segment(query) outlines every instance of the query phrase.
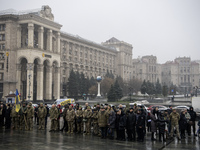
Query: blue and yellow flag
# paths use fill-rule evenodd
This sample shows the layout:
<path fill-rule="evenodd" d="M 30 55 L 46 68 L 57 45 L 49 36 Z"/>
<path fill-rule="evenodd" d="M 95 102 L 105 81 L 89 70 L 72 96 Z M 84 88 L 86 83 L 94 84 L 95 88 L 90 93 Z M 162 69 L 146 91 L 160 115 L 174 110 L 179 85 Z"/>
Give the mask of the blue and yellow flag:
<path fill-rule="evenodd" d="M 15 101 L 16 107 L 15 108 L 16 112 L 19 112 L 20 108 L 20 98 L 17 88 L 16 91 L 16 95 L 15 93 L 16 97 L 15 95 Z"/>

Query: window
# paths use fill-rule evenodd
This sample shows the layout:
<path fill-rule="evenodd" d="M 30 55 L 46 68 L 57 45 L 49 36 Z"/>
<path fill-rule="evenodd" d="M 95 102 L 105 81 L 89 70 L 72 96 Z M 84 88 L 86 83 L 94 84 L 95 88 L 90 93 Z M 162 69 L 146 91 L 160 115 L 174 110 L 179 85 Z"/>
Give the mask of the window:
<path fill-rule="evenodd" d="M 0 63 L 0 70 L 3 70 L 4 68 L 4 64 L 2 63 Z"/>
<path fill-rule="evenodd" d="M 82 57 L 82 52 L 80 52 L 80 57 Z"/>
<path fill-rule="evenodd" d="M 4 53 L 0 53 L 0 59 L 4 59 Z"/>
<path fill-rule="evenodd" d="M 5 31 L 5 24 L 0 24 L 0 31 Z"/>
<path fill-rule="evenodd" d="M 3 80 L 3 73 L 0 73 L 0 80 Z"/>
<path fill-rule="evenodd" d="M 5 41 L 5 34 L 0 34 L 0 41 Z"/>

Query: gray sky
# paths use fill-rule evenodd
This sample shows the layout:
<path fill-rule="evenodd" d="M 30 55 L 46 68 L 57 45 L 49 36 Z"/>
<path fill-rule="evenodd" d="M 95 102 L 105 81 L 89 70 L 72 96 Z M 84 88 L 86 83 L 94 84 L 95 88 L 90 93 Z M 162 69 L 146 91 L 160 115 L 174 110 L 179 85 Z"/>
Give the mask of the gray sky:
<path fill-rule="evenodd" d="M 173 60 L 177 57 L 188 56 L 193 60 L 200 59 L 200 0 L 0 0 L 0 10 L 12 8 L 16 10 L 23 10 L 40 8 L 44 5 L 48 5 L 52 8 L 52 12 L 54 15 L 55 21 L 63 25 L 61 30 L 76 35 L 78 35 L 89 40 L 99 43 L 104 42 L 110 38 L 113 37 L 126 42 L 132 44 L 133 48 L 133 58 L 137 58 L 138 56 L 151 55 L 157 56 L 158 62 L 163 63 L 169 60 Z"/>

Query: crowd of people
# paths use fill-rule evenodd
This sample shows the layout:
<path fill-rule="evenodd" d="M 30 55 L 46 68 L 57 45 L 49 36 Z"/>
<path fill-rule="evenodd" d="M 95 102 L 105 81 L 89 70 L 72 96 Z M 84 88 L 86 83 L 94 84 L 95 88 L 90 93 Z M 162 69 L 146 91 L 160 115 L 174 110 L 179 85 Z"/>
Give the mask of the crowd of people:
<path fill-rule="evenodd" d="M 136 141 L 143 142 L 145 136 L 147 132 L 151 132 L 151 140 L 153 141 L 157 140 L 165 142 L 168 139 L 173 139 L 176 135 L 179 140 L 186 138 L 186 130 L 189 138 L 191 135 L 191 128 L 193 128 L 193 137 L 197 136 L 195 120 L 196 120 L 196 113 L 191 106 L 189 110 L 186 109 L 182 110 L 180 114 L 174 109 L 170 106 L 168 110 L 163 111 L 159 111 L 157 106 L 151 112 L 147 112 L 142 106 L 139 107 L 135 104 L 132 108 L 127 105 L 124 109 L 121 104 L 117 107 L 106 104 L 101 106 L 98 102 L 92 109 L 87 102 L 84 107 L 76 103 L 76 105 L 70 104 L 66 104 L 64 107 L 64 111 L 62 112 L 61 106 L 53 104 L 51 109 L 48 108 L 47 104 L 40 103 L 38 107 L 34 108 L 33 107 L 31 102 L 27 104 L 23 102 L 19 111 L 17 112 L 15 108 L 15 104 L 3 104 L 1 101 L 0 106 L 0 130 L 5 125 L 5 129 L 22 130 L 28 130 L 32 131 L 34 122 L 38 126 L 38 130 L 45 130 L 47 127 L 47 121 L 49 116 L 51 123 L 49 132 L 59 132 L 57 131 L 66 132 L 69 134 L 73 134 L 73 133 L 89 135 L 91 134 L 102 137 L 102 139 L 109 138 L 112 140 L 116 137 L 116 140 L 129 141 Z M 61 117 L 63 117 L 62 121 L 63 126 L 61 128 Z M 197 125 L 200 126 L 200 120 Z"/>

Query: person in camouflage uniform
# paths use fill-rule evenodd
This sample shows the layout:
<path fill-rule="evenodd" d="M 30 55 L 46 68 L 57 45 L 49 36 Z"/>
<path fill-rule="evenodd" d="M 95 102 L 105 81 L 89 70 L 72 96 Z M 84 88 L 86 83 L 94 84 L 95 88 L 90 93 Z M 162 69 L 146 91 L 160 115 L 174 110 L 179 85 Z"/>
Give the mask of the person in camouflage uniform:
<path fill-rule="evenodd" d="M 76 119 L 77 127 L 77 131 L 78 133 L 82 133 L 83 131 L 83 113 L 82 106 L 79 106 L 79 108 L 76 113 Z"/>
<path fill-rule="evenodd" d="M 93 133 L 94 135 L 98 135 L 99 133 L 98 120 L 98 111 L 95 107 L 95 109 L 93 109 L 93 113 L 91 119 L 92 117 L 93 129 Z"/>
<path fill-rule="evenodd" d="M 59 115 L 58 111 L 54 103 L 52 106 L 52 107 L 49 112 L 51 121 L 51 127 L 49 132 L 56 131 L 57 129 L 57 119 Z"/>
<path fill-rule="evenodd" d="M 173 109 L 173 111 L 170 115 L 171 125 L 171 133 L 170 134 L 171 138 L 173 138 L 173 134 L 174 130 L 173 131 L 174 127 L 175 127 L 178 139 L 180 140 L 181 138 L 180 139 L 179 127 L 179 123 L 180 117 L 179 113 L 176 112 L 176 109 Z"/>
<path fill-rule="evenodd" d="M 26 130 L 31 130 L 32 132 L 33 128 L 33 124 L 34 110 L 32 106 L 32 103 L 30 103 L 27 105 L 27 109 L 25 113 L 26 113 L 26 119 L 27 123 Z"/>
<path fill-rule="evenodd" d="M 11 114 L 12 120 L 12 128 L 18 130 L 19 128 L 19 119 L 18 112 L 16 112 L 15 105 L 15 103 L 12 108 Z"/>
<path fill-rule="evenodd" d="M 63 112 L 63 123 L 64 121 L 63 127 L 60 131 L 64 132 L 63 131 L 64 129 L 66 133 L 68 130 L 68 126 L 66 118 L 66 114 L 69 107 L 69 105 L 67 104 L 64 105 L 65 108 Z"/>
<path fill-rule="evenodd" d="M 66 115 L 66 119 L 68 123 L 68 132 L 66 133 L 72 133 L 73 135 L 73 125 L 75 117 L 75 113 L 74 108 L 73 110 L 71 105 L 70 105 L 68 110 L 67 111 Z"/>
<path fill-rule="evenodd" d="M 85 124 L 86 126 L 86 134 L 88 134 L 88 136 L 91 132 L 91 120 L 92 112 L 90 106 L 89 107 L 88 105 L 87 110 L 86 109 L 83 116 L 86 120 Z"/>
<path fill-rule="evenodd" d="M 43 107 L 43 103 L 40 103 L 40 107 L 38 108 L 38 112 L 39 124 L 39 128 L 37 129 L 42 130 L 40 129 L 44 130 L 45 126 L 45 119 L 47 112 L 47 111 L 45 107 Z"/>
<path fill-rule="evenodd" d="M 26 129 L 27 124 L 26 117 L 26 113 L 27 107 L 26 106 L 26 102 L 23 102 L 21 107 L 19 111 L 20 123 L 20 130 L 23 130 L 25 128 Z"/>

